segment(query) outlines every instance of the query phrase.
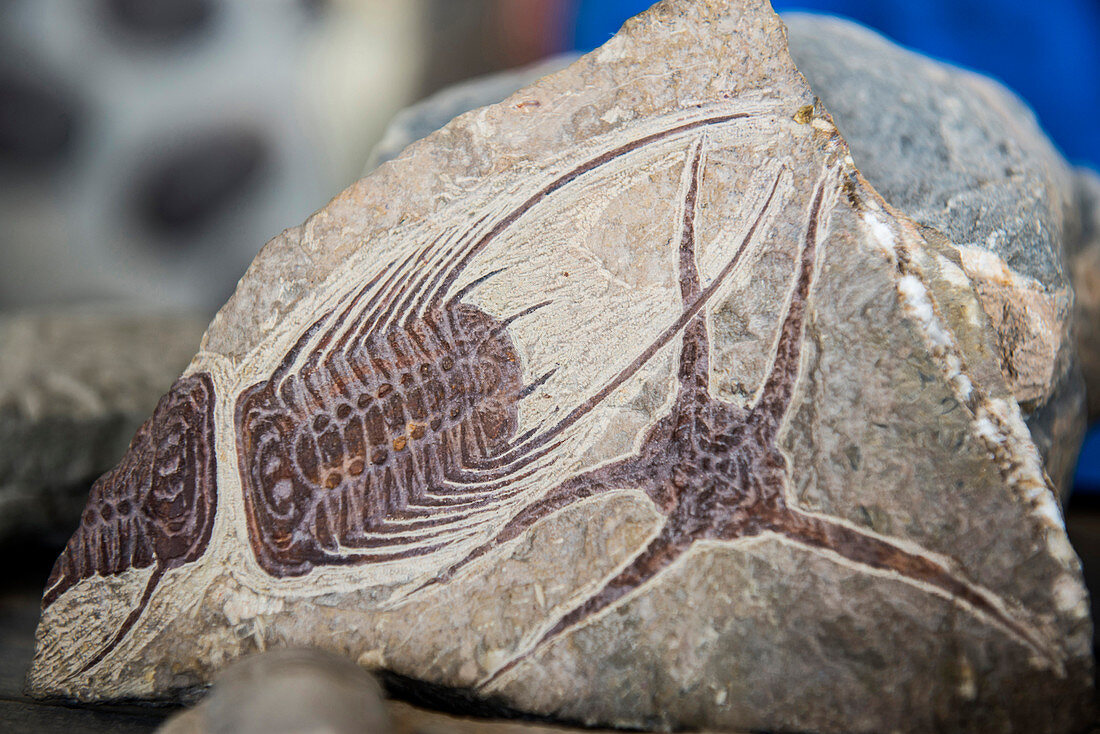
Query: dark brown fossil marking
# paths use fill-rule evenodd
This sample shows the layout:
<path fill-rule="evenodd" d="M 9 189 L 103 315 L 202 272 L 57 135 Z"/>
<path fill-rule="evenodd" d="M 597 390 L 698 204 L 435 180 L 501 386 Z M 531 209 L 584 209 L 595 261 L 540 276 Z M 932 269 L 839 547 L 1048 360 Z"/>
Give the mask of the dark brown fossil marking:
<path fill-rule="evenodd" d="M 428 529 L 449 519 L 438 512 L 474 508 L 502 487 L 496 485 L 478 497 L 457 491 L 440 491 L 471 457 L 488 455 L 504 446 L 516 430 L 518 397 L 523 388 L 515 350 L 502 323 L 476 308 L 451 301 L 409 326 L 402 324 L 349 341 L 349 350 L 333 352 L 280 381 L 263 382 L 245 392 L 238 405 L 242 472 L 251 542 L 257 558 L 267 572 L 277 576 L 300 575 L 318 565 L 356 563 L 417 554 L 431 550 L 413 545 Z"/>
<path fill-rule="evenodd" d="M 251 545 L 262 568 L 276 577 L 303 575 L 317 566 L 379 562 L 426 554 L 480 534 L 479 516 L 517 496 L 519 482 L 552 460 L 565 432 L 634 375 L 662 348 L 682 335 L 676 401 L 649 431 L 637 454 L 571 477 L 522 508 L 490 539 L 419 588 L 446 582 L 462 567 L 571 503 L 614 489 L 643 490 L 667 519 L 655 538 L 597 592 L 562 616 L 537 644 L 494 673 L 494 679 L 544 645 L 655 577 L 700 539 L 734 540 L 770 532 L 872 569 L 893 572 L 958 599 L 1040 651 L 1044 646 L 987 594 L 944 565 L 864 531 L 791 508 L 786 501 L 787 464 L 776 444 L 797 380 L 807 301 L 814 275 L 824 199 L 835 183 L 833 172 L 825 172 L 815 186 L 789 300 L 770 369 L 756 403 L 746 409 L 712 398 L 708 386 L 709 349 L 705 307 L 738 266 L 771 206 L 783 172 L 778 175 L 744 239 L 718 274 L 705 287 L 697 270 L 695 244 L 696 197 L 705 172 L 702 135 L 691 145 L 678 246 L 682 305 L 681 315 L 620 371 L 575 408 L 548 425 L 517 435 L 517 403 L 549 375 L 539 375 L 525 388 L 507 325 L 546 304 L 538 304 L 502 321 L 460 301 L 493 271 L 447 296 L 463 270 L 486 245 L 547 195 L 596 167 L 658 139 L 745 116 L 727 115 L 688 123 L 635 141 L 588 161 L 550 183 L 465 246 L 438 241 L 381 271 L 339 310 L 329 311 L 308 329 L 267 380 L 242 392 L 237 404 L 238 450 Z"/>
<path fill-rule="evenodd" d="M 151 418 L 137 432 L 120 464 L 94 483 L 79 526 L 51 571 L 42 603 L 43 610 L 79 581 L 95 576 L 113 576 L 131 569 L 154 567 L 139 602 L 106 645 L 80 671 L 89 670 L 114 649 L 139 618 L 164 572 L 199 559 L 210 539 L 216 507 L 216 469 L 213 416 L 214 390 L 209 374 L 199 373 L 179 378 L 166 395 L 161 398 Z"/>
<path fill-rule="evenodd" d="M 599 590 L 564 614 L 531 649 L 521 653 L 483 682 L 487 685 L 549 642 L 654 578 L 699 540 L 735 540 L 769 532 L 874 569 L 892 571 L 904 577 L 928 584 L 967 604 L 1040 651 L 1046 649 L 1027 628 L 1001 610 L 971 584 L 932 559 L 909 552 L 891 542 L 837 522 L 807 514 L 788 505 L 786 497 L 787 463 L 776 444 L 797 380 L 807 302 L 814 275 L 823 198 L 831 178 L 827 173 L 816 185 L 790 299 L 775 348 L 774 360 L 756 403 L 746 409 L 713 398 L 708 389 L 709 346 L 705 314 L 692 309 L 708 291 L 701 286 L 695 255 L 695 200 L 702 174 L 698 148 L 692 161 L 691 184 L 687 192 L 680 238 L 680 277 L 685 316 L 691 316 L 684 330 L 678 373 L 679 390 L 671 410 L 650 429 L 636 454 L 567 479 L 513 517 L 495 536 L 420 588 L 446 581 L 469 562 L 519 535 L 544 518 L 579 500 L 614 489 L 644 490 L 667 520 L 648 545 Z"/>
<path fill-rule="evenodd" d="M 537 303 L 501 321 L 462 301 L 466 294 L 499 271 L 491 272 L 447 295 L 475 255 L 537 203 L 580 176 L 645 145 L 696 129 L 749 117 L 738 112 L 684 123 L 612 149 L 559 176 L 464 246 L 437 241 L 401 262 L 392 262 L 352 297 L 338 314 L 335 308 L 318 319 L 289 351 L 270 378 L 243 391 L 236 406 L 238 452 L 250 539 L 257 560 L 269 574 L 280 577 L 302 575 L 317 566 L 377 562 L 426 554 L 476 533 L 475 516 L 515 496 L 514 482 L 531 474 L 534 464 L 555 446 L 558 435 L 630 376 L 625 372 L 601 394 L 542 434 L 516 436 L 519 401 L 549 377 L 542 374 L 525 387 L 507 325 L 547 305 Z M 683 324 L 669 329 L 664 342 L 672 339 Z"/>

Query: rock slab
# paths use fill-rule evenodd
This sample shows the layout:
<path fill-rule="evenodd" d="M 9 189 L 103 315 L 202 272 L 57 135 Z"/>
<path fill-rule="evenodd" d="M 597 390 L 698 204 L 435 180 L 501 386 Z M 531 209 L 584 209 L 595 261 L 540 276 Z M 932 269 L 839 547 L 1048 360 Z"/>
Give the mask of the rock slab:
<path fill-rule="evenodd" d="M 862 177 L 835 125 L 787 55 L 785 28 L 766 3 L 749 0 L 671 0 L 632 20 L 607 45 L 497 105 L 462 116 L 341 194 L 309 221 L 269 242 L 207 332 L 199 353 L 143 426 L 120 464 L 93 487 L 85 519 L 50 575 L 29 684 L 34 694 L 91 700 L 175 698 L 201 688 L 230 660 L 269 647 L 319 646 L 376 669 L 516 710 L 595 726 L 840 731 L 1073 731 L 1086 721 L 1093 671 L 1087 597 L 1054 490 L 1003 367 L 1000 335 L 949 238 L 896 212 Z"/>

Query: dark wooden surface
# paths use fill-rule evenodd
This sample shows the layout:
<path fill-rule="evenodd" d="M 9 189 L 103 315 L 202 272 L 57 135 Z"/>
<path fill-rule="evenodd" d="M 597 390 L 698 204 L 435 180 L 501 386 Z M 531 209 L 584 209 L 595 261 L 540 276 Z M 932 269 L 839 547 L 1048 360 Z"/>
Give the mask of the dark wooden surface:
<path fill-rule="evenodd" d="M 73 707 L 32 701 L 23 693 L 24 679 L 33 654 L 34 631 L 37 622 L 41 590 L 53 559 L 61 548 L 22 541 L 0 549 L 0 631 L 0 734 L 20 734 L 33 732 L 65 734 L 106 733 L 131 734 L 154 731 L 174 710 L 170 708 L 129 708 Z M 1086 580 L 1090 590 L 1100 589 L 1100 497 L 1086 500 L 1079 498 L 1071 502 L 1067 515 L 1067 524 L 1071 539 L 1084 564 Z M 1097 619 L 1097 597 L 1094 593 L 1092 601 L 1093 617 Z"/>

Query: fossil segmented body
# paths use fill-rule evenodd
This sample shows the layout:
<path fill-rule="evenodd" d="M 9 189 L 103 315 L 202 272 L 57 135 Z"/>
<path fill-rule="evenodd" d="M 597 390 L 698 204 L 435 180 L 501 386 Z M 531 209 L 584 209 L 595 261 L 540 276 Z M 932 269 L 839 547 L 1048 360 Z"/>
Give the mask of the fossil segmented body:
<path fill-rule="evenodd" d="M 264 569 L 275 576 L 302 575 L 317 565 L 393 558 L 425 552 L 430 546 L 409 545 L 449 507 L 460 510 L 478 504 L 475 498 L 430 495 L 467 462 L 487 456 L 503 447 L 515 434 L 521 382 L 515 351 L 504 324 L 474 307 L 452 300 L 415 321 L 341 340 L 344 347 L 321 356 L 317 351 L 302 369 L 254 386 L 239 401 L 241 464 L 254 551 Z M 364 557 L 355 552 L 374 550 Z"/>
<path fill-rule="evenodd" d="M 51 605 L 59 596 L 80 581 L 96 576 L 113 576 L 133 569 L 154 568 L 139 602 L 108 644 L 84 666 L 89 669 L 113 649 L 135 623 L 164 572 L 200 559 L 210 541 L 216 509 L 216 459 L 214 449 L 214 389 L 210 376 L 202 372 L 180 378 L 159 402 L 151 418 L 137 432 L 120 464 L 94 483 L 79 526 L 53 567 L 43 599 L 43 609 Z"/>
<path fill-rule="evenodd" d="M 499 271 L 492 271 L 451 292 L 476 255 L 532 208 L 562 187 L 614 160 L 650 144 L 747 117 L 744 112 L 701 118 L 646 136 L 595 157 L 561 175 L 494 222 L 480 220 L 481 233 L 452 243 L 436 241 L 400 261 L 394 260 L 340 306 L 315 320 L 267 378 L 242 392 L 236 406 L 238 458 L 251 545 L 262 568 L 274 577 L 299 576 L 319 566 L 374 563 L 421 555 L 473 538 L 483 529 L 478 520 L 516 497 L 516 484 L 558 445 L 559 436 L 644 364 L 644 358 L 604 386 L 603 390 L 551 427 L 517 436 L 519 401 L 550 376 L 547 372 L 524 385 L 508 327 L 514 320 L 534 313 L 548 302 L 530 304 L 501 320 L 462 300 L 472 290 Z M 671 326 L 660 340 L 664 345 L 682 330 L 682 324 Z"/>

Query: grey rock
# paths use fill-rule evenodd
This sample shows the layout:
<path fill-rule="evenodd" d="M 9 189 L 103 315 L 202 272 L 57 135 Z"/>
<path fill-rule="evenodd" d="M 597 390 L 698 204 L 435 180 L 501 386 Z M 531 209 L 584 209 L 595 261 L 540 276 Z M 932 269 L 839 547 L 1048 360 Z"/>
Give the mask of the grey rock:
<path fill-rule="evenodd" d="M 1072 294 L 1062 243 L 1075 238 L 1078 201 L 1071 172 L 1021 100 L 995 81 L 905 50 L 867 28 L 836 17 L 788 12 L 782 16 L 787 26 L 790 54 L 845 136 L 862 174 L 891 205 L 920 223 L 945 234 L 967 274 L 977 280 L 984 307 L 1000 336 L 1003 369 L 1025 413 L 1028 426 L 1060 495 L 1067 495 L 1084 429 L 1084 389 L 1071 336 Z M 368 159 L 367 172 L 458 115 L 501 100 L 576 58 L 567 54 L 530 67 L 471 80 L 442 91 L 400 112 Z M 1100 321 L 1100 307 L 1087 314 L 1078 309 L 1082 337 L 1100 345 L 1089 325 Z M 1095 359 L 1100 346 L 1081 348 Z"/>
<path fill-rule="evenodd" d="M 962 266 L 977 283 L 984 307 L 999 335 L 1003 370 L 1021 406 L 1050 475 L 1063 497 L 1068 493 L 1084 428 L 1084 392 L 1072 332 L 1072 286 L 1064 252 L 1077 206 L 1072 171 L 1039 126 L 1032 111 L 1017 96 L 992 79 L 905 50 L 863 26 L 832 17 L 793 13 L 785 15 L 792 57 L 845 136 L 862 174 L 889 203 L 921 224 L 938 230 L 958 249 Z"/>
<path fill-rule="evenodd" d="M 1022 100 L 991 79 L 901 48 L 863 26 L 837 18 L 799 13 L 784 14 L 792 57 L 848 139 L 858 167 L 888 202 L 919 222 L 939 230 L 958 246 L 981 246 L 998 255 L 1009 267 L 1054 291 L 1067 287 L 1068 277 L 1061 253 L 1064 212 L 1073 205 L 1070 169 L 1038 125 L 1034 115 Z"/>
<path fill-rule="evenodd" d="M 61 540 L 78 524 L 90 482 L 115 463 L 160 396 L 186 366 L 202 334 L 204 323 L 198 317 L 147 314 L 90 307 L 34 311 L 0 316 L 0 540 L 39 534 Z"/>

